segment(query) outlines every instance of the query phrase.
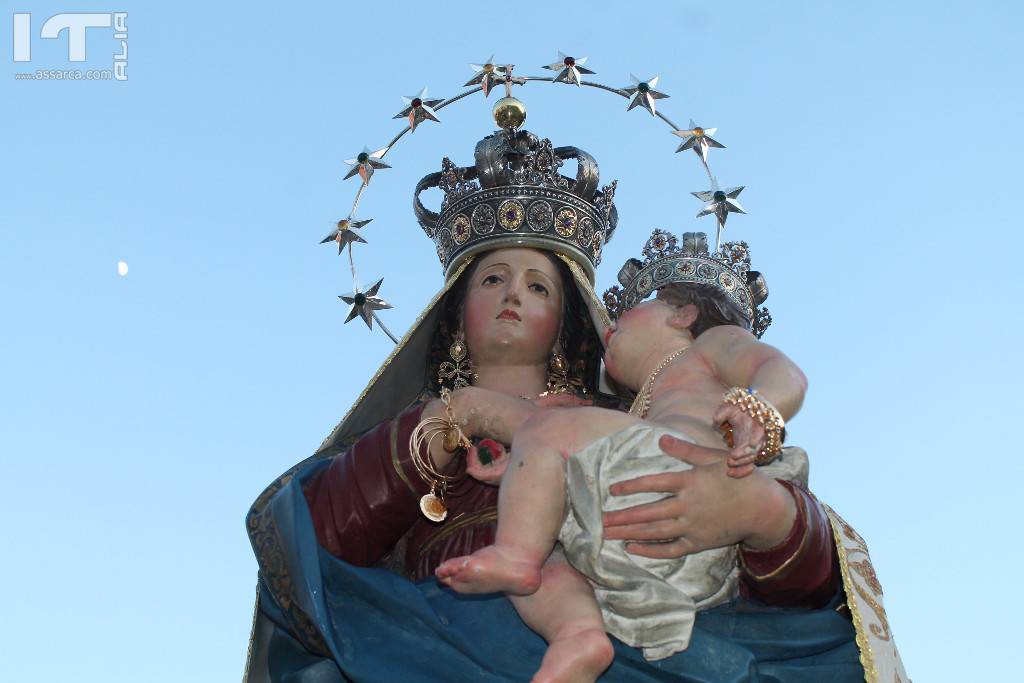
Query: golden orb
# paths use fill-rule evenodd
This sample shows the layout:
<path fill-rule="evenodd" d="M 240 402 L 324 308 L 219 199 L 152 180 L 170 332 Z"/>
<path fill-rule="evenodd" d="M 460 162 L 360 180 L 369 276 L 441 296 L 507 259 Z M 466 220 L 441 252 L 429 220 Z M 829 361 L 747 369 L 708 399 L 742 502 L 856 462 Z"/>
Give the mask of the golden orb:
<path fill-rule="evenodd" d="M 526 107 L 520 100 L 509 96 L 498 100 L 495 104 L 492 111 L 494 119 L 499 127 L 506 129 L 517 129 L 525 122 L 526 116 Z"/>

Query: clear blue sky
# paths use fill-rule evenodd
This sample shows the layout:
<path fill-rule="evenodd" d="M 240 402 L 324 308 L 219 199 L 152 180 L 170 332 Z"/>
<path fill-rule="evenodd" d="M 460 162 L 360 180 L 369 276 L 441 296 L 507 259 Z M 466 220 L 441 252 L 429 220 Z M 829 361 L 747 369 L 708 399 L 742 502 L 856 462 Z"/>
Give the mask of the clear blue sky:
<path fill-rule="evenodd" d="M 345 262 L 319 240 L 349 208 L 358 180 L 341 181 L 346 157 L 385 144 L 402 124 L 389 119 L 425 84 L 437 96 L 452 96 L 491 53 L 535 75 L 561 51 L 587 57 L 600 82 L 623 87 L 629 75 L 660 76 L 661 107 L 673 120 L 719 127 L 712 165 L 724 185 L 747 185 L 741 198 L 750 215 L 730 217 L 728 237 L 747 239 L 770 287 L 774 325 L 766 336 L 804 367 L 812 388 L 790 435 L 812 455 L 812 488 L 867 537 L 886 595 L 889 617 L 909 672 L 918 681 L 1002 680 L 1019 631 L 1014 598 L 1024 555 L 1019 541 L 1021 365 L 1019 193 L 1024 111 L 1020 88 L 1022 12 L 1018 3 L 821 3 L 557 2 L 479 3 L 89 3 L 9 2 L 2 18 L 0 262 L 0 456 L 4 478 L 0 680 L 223 681 L 240 677 L 248 638 L 257 568 L 242 523 L 250 502 L 271 479 L 315 449 L 388 353 L 390 341 L 355 322 L 343 327 L 345 308 L 335 297 L 351 288 Z M 698 163 L 659 122 L 608 93 L 534 83 L 521 90 L 533 131 L 592 152 L 606 178 L 619 177 L 620 230 L 606 251 L 601 290 L 654 226 L 676 231 L 712 229 L 689 192 L 707 188 Z M 403 332 L 441 282 L 438 262 L 410 210 L 413 185 L 446 155 L 468 164 L 476 140 L 491 130 L 488 103 L 477 95 L 441 112 L 442 124 L 426 123 L 388 156 L 395 168 L 377 175 L 359 213 L 374 218 L 356 255 L 363 280 L 385 277 L 381 294 L 397 307 L 383 315 L 393 331 Z M 89 29 L 87 64 L 68 64 L 66 39 L 40 40 L 40 24 L 55 13 L 128 11 L 128 81 L 22 81 L 14 74 L 38 69 L 111 68 L 111 29 Z M 33 13 L 32 63 L 12 62 L 12 12 Z"/>

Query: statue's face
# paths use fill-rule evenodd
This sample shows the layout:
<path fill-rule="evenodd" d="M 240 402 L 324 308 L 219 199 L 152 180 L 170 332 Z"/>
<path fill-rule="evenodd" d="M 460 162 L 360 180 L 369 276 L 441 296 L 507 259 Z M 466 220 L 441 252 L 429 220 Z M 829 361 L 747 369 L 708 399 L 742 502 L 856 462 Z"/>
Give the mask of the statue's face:
<path fill-rule="evenodd" d="M 551 258 L 541 251 L 525 248 L 508 248 L 489 252 L 479 259 L 468 283 L 464 302 L 463 321 L 468 348 L 473 362 L 479 365 L 521 365 L 546 363 L 560 328 L 564 294 L 561 276 Z"/>
<path fill-rule="evenodd" d="M 650 350 L 662 342 L 667 335 L 677 334 L 668 323 L 676 309 L 658 298 L 639 304 L 620 316 L 613 327 L 605 333 L 605 365 L 610 376 L 617 382 L 635 391 L 639 389 L 649 371 L 645 365 L 649 360 Z"/>

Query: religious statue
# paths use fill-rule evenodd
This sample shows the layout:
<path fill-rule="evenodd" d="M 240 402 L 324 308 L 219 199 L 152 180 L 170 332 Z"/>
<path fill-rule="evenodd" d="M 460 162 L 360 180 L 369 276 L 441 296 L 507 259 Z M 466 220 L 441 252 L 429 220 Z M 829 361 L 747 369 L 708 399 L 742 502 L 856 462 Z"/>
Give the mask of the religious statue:
<path fill-rule="evenodd" d="M 547 665 L 544 619 L 512 602 L 485 581 L 481 595 L 463 595 L 436 580 L 435 572 L 456 589 L 471 557 L 497 541 L 499 487 L 486 474 L 523 463 L 509 448 L 528 442 L 553 445 L 556 437 L 538 437 L 557 415 L 566 430 L 575 416 L 580 445 L 600 440 L 614 426 L 664 414 L 673 392 L 655 386 L 660 372 L 671 379 L 696 358 L 727 358 L 722 329 L 748 329 L 758 337 L 772 320 L 760 306 L 768 292 L 743 243 L 709 244 L 703 233 L 684 234 L 682 249 L 670 233 L 655 231 L 639 260 L 620 271 L 621 287 L 601 299 L 594 292 L 595 270 L 618 224 L 614 182 L 601 185 L 597 161 L 583 150 L 553 143 L 524 129 L 526 107 L 511 91 L 529 81 L 600 87 L 666 121 L 707 168 L 708 150 L 721 147 L 712 128 L 676 128 L 657 108 L 656 77 L 617 89 L 585 81 L 585 59 L 561 55 L 550 78 L 513 75 L 513 66 L 486 60 L 461 95 L 445 100 L 411 96 L 398 116 L 408 124 L 387 147 L 355 156 L 349 176 L 362 180 L 351 212 L 325 240 L 346 249 L 355 276 L 354 244 L 364 243 L 355 209 L 391 146 L 466 94 L 506 88 L 493 113 L 499 130 L 477 142 L 472 165 L 461 166 L 445 157 L 440 170 L 423 177 L 414 194 L 416 218 L 435 248 L 445 276 L 442 286 L 317 451 L 272 482 L 251 507 L 246 524 L 260 568 L 256 608 L 245 681 L 522 681 Z M 716 577 L 704 601 L 666 590 L 660 599 L 686 601 L 685 636 L 663 649 L 627 645 L 632 606 L 604 618 L 614 639 L 580 680 L 637 681 L 907 681 L 882 605 L 880 587 L 861 536 L 807 490 L 805 453 L 782 445 L 784 421 L 800 403 L 764 379 L 761 393 L 742 391 L 686 444 L 644 427 L 645 450 L 677 463 L 656 486 L 646 477 L 608 481 L 584 529 L 555 514 L 570 559 L 587 556 L 571 546 L 583 536 L 619 554 L 656 557 L 666 573 L 711 550 L 715 562 L 688 565 L 697 584 L 700 565 Z M 509 590 L 529 597 L 604 590 L 618 579 L 612 564 L 582 576 L 558 563 L 535 565 L 530 585 Z M 699 285 L 734 303 L 743 316 L 695 332 L 698 302 L 672 299 L 680 284 Z M 349 318 L 384 327 L 378 312 L 390 309 L 378 282 L 344 296 Z M 720 189 L 708 169 L 712 189 L 695 193 L 722 231 L 729 213 L 742 213 L 737 188 Z M 655 364 L 630 360 L 644 344 L 644 329 L 684 348 Z M 625 333 L 626 316 L 671 311 L 692 316 L 669 328 L 634 324 L 631 338 Z M 685 530 L 673 504 L 685 499 L 709 513 Z M 660 509 L 632 499 L 611 510 L 605 493 L 648 496 Z M 422 204 L 419 193 L 437 186 L 445 195 L 437 213 Z M 550 665 L 536 680 L 578 680 Z M 558 171 L 567 159 L 578 162 L 574 178 Z M 625 414 L 630 388 L 637 393 L 633 417 Z M 731 447 L 712 427 L 731 427 Z M 763 348 L 748 331 L 746 349 Z M 568 479 L 595 475 L 584 466 Z M 738 380 L 757 387 L 760 379 L 744 376 Z M 614 328 L 608 309 L 623 319 Z"/>

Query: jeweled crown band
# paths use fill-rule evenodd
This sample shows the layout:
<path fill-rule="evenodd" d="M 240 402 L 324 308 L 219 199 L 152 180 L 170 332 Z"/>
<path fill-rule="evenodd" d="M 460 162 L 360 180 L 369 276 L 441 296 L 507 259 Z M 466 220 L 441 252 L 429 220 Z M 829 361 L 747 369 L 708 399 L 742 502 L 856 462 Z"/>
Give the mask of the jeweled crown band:
<path fill-rule="evenodd" d="M 764 276 L 750 269 L 749 246 L 744 242 L 728 242 L 723 244 L 716 253 L 709 253 L 706 234 L 689 232 L 683 234 L 683 245 L 679 247 L 675 235 L 661 230 L 654 230 L 643 249 L 644 261 L 631 257 L 621 269 L 617 277 L 621 285 L 605 291 L 604 302 L 611 315 L 616 317 L 640 303 L 652 293 L 668 285 L 685 283 L 710 286 L 726 297 L 744 315 L 755 335 L 759 338 L 771 323 L 771 317 L 766 308 L 757 308 L 769 296 Z"/>
<path fill-rule="evenodd" d="M 667 257 L 656 263 L 650 264 L 639 272 L 633 284 L 623 292 L 622 310 L 627 310 L 646 299 L 650 294 L 667 285 L 678 283 L 706 284 L 714 287 L 727 296 L 743 313 L 748 320 L 753 318 L 754 312 L 750 294 L 734 272 L 727 266 L 701 259 L 684 256 Z"/>
<path fill-rule="evenodd" d="M 588 154 L 574 147 L 554 148 L 549 140 L 538 138 L 527 131 L 508 132 L 500 131 L 478 142 L 475 152 L 476 166 L 459 168 L 447 158 L 443 159 L 441 172 L 428 175 L 417 185 L 414 201 L 417 220 L 434 243 L 447 275 L 470 255 L 502 246 L 535 246 L 564 253 L 580 264 L 593 282 L 595 266 L 601 261 L 602 249 L 614 230 L 618 218 L 613 203 L 615 182 L 598 190 L 599 175 L 596 161 Z M 440 213 L 424 208 L 418 194 L 431 187 L 440 187 L 445 194 Z M 557 170 L 566 159 L 578 160 L 576 179 L 561 175 Z"/>
<path fill-rule="evenodd" d="M 605 236 L 604 220 L 590 204 L 569 193 L 548 188 L 513 186 L 479 192 L 455 202 L 442 213 L 433 237 L 438 249 L 438 255 L 447 271 L 459 262 L 461 256 L 475 253 L 498 237 L 516 238 L 515 243 L 527 244 L 531 242 L 553 244 L 568 252 L 588 270 L 588 275 L 593 276 L 593 267 L 600 262 Z"/>

